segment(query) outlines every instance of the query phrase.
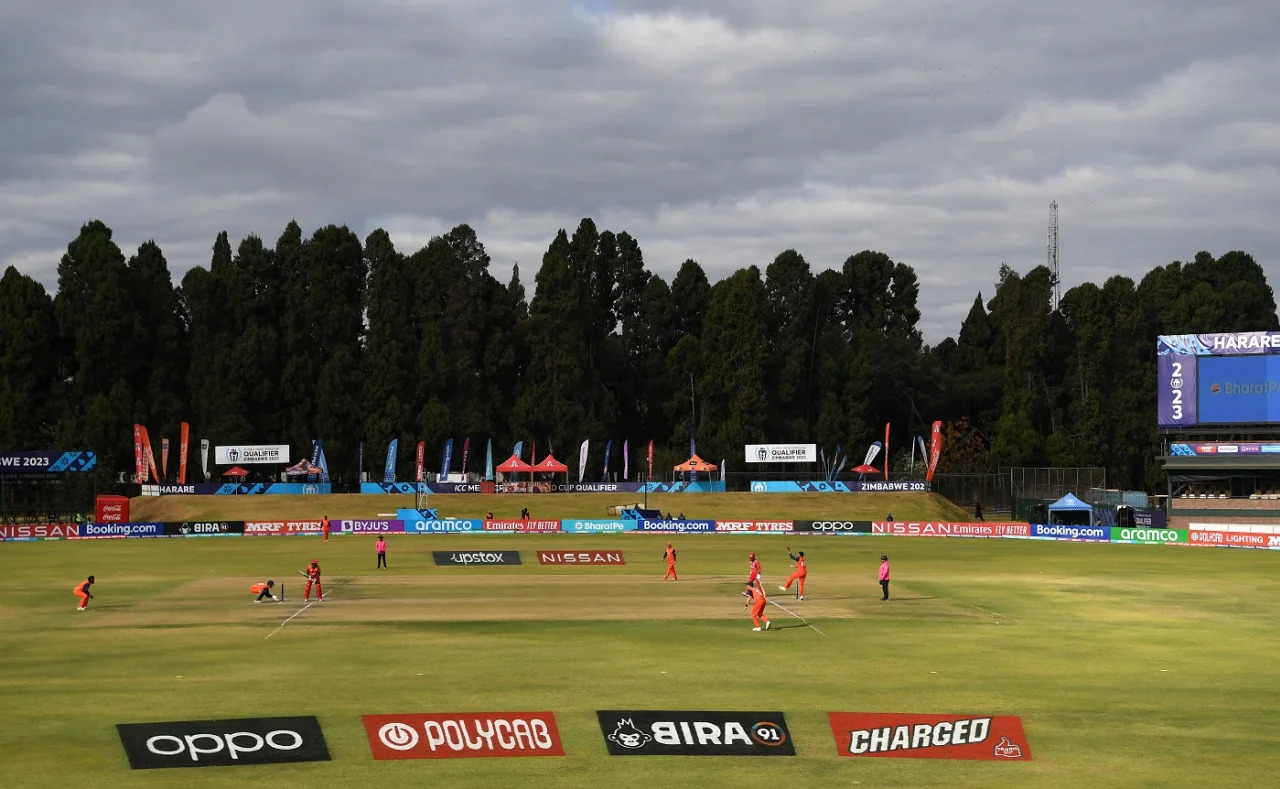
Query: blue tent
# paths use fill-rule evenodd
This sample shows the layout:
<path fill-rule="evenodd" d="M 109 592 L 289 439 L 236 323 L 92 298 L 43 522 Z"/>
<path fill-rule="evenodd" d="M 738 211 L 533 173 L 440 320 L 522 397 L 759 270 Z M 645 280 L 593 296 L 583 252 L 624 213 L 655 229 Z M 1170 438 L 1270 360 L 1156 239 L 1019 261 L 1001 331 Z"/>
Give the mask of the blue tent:
<path fill-rule="evenodd" d="M 1059 500 L 1048 507 L 1050 524 L 1083 525 L 1094 525 L 1094 511 L 1092 506 L 1082 501 L 1069 492 Z"/>

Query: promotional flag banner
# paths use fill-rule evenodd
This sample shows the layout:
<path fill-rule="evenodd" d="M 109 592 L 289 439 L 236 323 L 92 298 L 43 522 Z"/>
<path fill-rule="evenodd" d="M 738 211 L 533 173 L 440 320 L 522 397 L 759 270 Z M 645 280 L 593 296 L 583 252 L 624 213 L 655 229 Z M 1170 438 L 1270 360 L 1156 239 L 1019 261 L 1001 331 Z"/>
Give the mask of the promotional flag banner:
<path fill-rule="evenodd" d="M 530 465 L 536 465 L 536 440 L 531 442 L 531 456 Z"/>
<path fill-rule="evenodd" d="M 932 481 L 940 456 L 942 448 L 942 437 L 941 433 L 942 425 L 942 421 L 935 421 L 932 426 L 929 462 L 926 475 L 926 481 Z"/>
<path fill-rule="evenodd" d="M 145 467 L 144 452 L 141 433 L 142 429 L 140 425 L 135 423 L 133 427 L 135 458 L 135 481 L 140 484 L 146 481 L 145 476 L 146 472 Z"/>
<path fill-rule="evenodd" d="M 489 439 L 487 443 L 486 452 L 485 481 L 492 481 L 494 478 L 494 474 L 492 448 L 492 439 Z"/>
<path fill-rule="evenodd" d="M 727 465 L 726 461 L 723 457 L 720 465 L 721 471 L 721 481 L 726 483 L 727 479 Z"/>
<path fill-rule="evenodd" d="M 358 445 L 358 457 L 357 480 L 359 482 L 363 482 L 363 441 L 360 441 Z"/>
<path fill-rule="evenodd" d="M 911 453 L 910 468 L 909 473 L 914 474 L 914 466 L 916 451 L 916 443 L 914 440 L 910 442 L 911 444 Z"/>
<path fill-rule="evenodd" d="M 824 471 L 824 476 L 829 482 L 831 478 L 830 467 L 827 463 L 824 448 L 820 447 L 819 449 L 820 461 Z"/>
<path fill-rule="evenodd" d="M 327 484 L 331 482 L 331 478 L 326 456 L 322 444 L 322 440 L 317 441 L 318 457 L 318 461 L 317 465 L 321 468 L 322 472 L 321 477 L 321 482 Z"/>
<path fill-rule="evenodd" d="M 629 480 L 629 439 L 624 441 L 623 450 L 623 461 L 624 465 L 623 478 L 624 482 Z"/>
<path fill-rule="evenodd" d="M 583 483 L 584 479 L 589 449 L 589 439 L 583 441 L 580 447 L 579 470 L 579 483 Z"/>
<path fill-rule="evenodd" d="M 424 482 L 425 466 L 425 442 L 421 441 L 417 443 L 416 452 L 415 482 Z"/>
<path fill-rule="evenodd" d="M 606 442 L 604 466 L 604 471 L 602 481 L 607 481 L 608 475 L 609 462 L 611 453 L 612 440 L 610 439 Z"/>
<path fill-rule="evenodd" d="M 864 465 L 871 465 L 880 451 L 882 444 L 878 441 L 874 441 L 869 447 L 865 456 Z"/>
<path fill-rule="evenodd" d="M 167 438 L 162 438 L 161 465 L 162 480 L 168 480 L 167 469 L 167 460 L 169 455 L 170 445 L 170 440 Z"/>
<path fill-rule="evenodd" d="M 442 464 L 442 479 L 447 480 L 450 472 L 451 466 L 453 447 L 453 439 L 448 439 L 445 445 Z"/>
<path fill-rule="evenodd" d="M 149 434 L 146 427 L 142 425 L 142 436 L 146 461 L 152 477 L 156 483 L 160 483 L 161 480 L 157 470 L 152 445 L 149 439 Z"/>
<path fill-rule="evenodd" d="M 320 442 L 313 439 L 313 449 L 311 457 L 311 463 L 317 466 L 319 465 L 320 455 Z"/>
<path fill-rule="evenodd" d="M 470 440 L 467 436 L 464 440 L 462 456 L 462 473 L 465 477 L 467 471 L 469 452 L 469 446 Z"/>
<path fill-rule="evenodd" d="M 885 430 L 884 451 L 885 455 L 884 466 L 884 478 L 887 482 L 889 478 L 890 446 L 890 423 L 886 421 Z"/>
<path fill-rule="evenodd" d="M 690 438 L 690 458 L 697 454 L 696 449 L 696 442 L 694 438 Z"/>
<path fill-rule="evenodd" d="M 842 445 L 837 445 L 830 471 L 830 479 L 833 480 L 838 476 L 844 465 L 845 459 L 842 455 Z"/>
<path fill-rule="evenodd" d="M 523 441 L 518 441 L 514 447 L 513 454 L 522 459 Z"/>
<path fill-rule="evenodd" d="M 201 439 L 201 458 L 202 472 L 205 480 L 208 481 L 210 477 L 208 465 L 210 446 L 210 442 L 206 439 Z"/>
<path fill-rule="evenodd" d="M 919 454 L 922 462 L 926 462 L 928 455 L 926 448 L 926 444 L 922 436 L 918 436 L 914 439 L 919 450 Z"/>
<path fill-rule="evenodd" d="M 647 460 L 647 474 L 646 481 L 651 480 L 653 473 L 654 451 L 654 441 L 650 440 L 648 447 Z"/>
<path fill-rule="evenodd" d="M 179 484 L 186 484 L 189 444 L 189 423 L 183 421 L 180 426 L 179 461 Z"/>
<path fill-rule="evenodd" d="M 390 484 L 396 482 L 396 465 L 398 446 L 398 438 L 394 438 L 389 442 L 384 467 L 383 484 Z"/>

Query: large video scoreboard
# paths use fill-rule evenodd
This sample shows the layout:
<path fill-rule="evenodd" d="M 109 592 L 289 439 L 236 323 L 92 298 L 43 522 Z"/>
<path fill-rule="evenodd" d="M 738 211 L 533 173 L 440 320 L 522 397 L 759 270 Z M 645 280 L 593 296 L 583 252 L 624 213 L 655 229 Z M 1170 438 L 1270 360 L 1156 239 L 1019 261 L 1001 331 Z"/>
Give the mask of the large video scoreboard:
<path fill-rule="evenodd" d="M 1191 428 L 1200 426 L 1280 424 L 1280 331 L 1158 336 L 1157 341 L 1158 373 L 1158 426 L 1163 429 Z"/>

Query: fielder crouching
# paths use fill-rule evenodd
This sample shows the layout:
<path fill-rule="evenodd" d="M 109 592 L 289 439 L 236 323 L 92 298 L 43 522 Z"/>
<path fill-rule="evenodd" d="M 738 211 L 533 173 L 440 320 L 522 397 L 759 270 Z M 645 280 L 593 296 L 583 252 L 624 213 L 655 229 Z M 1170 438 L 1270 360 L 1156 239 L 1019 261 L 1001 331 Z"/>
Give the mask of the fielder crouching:
<path fill-rule="evenodd" d="M 261 603 L 265 599 L 269 598 L 274 601 L 280 601 L 273 591 L 275 585 L 273 580 L 268 579 L 267 581 L 254 584 L 250 588 L 250 592 L 257 595 L 254 603 Z"/>

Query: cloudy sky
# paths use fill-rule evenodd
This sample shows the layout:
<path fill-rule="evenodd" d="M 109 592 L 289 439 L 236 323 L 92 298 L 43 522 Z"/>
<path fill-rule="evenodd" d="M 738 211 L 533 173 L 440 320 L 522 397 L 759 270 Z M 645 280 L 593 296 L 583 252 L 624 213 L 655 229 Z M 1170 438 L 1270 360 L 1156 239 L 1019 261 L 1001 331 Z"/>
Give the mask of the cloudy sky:
<path fill-rule="evenodd" d="M 1049 202 L 1059 202 L 1064 286 L 1145 270 L 1198 252 L 1251 251 L 1276 282 L 1280 257 L 1280 5 L 1274 1 L 1126 0 L 920 2 L 916 0 L 715 0 L 679 3 L 641 0 L 423 2 L 416 0 L 103 3 L 0 3 L 0 260 L 55 288 L 58 257 L 84 220 L 101 218 L 128 254 L 149 237 L 160 243 L 176 276 L 207 261 L 217 232 L 274 239 L 294 216 L 308 233 L 324 223 L 347 224 L 362 237 L 381 225 L 406 253 L 459 222 L 475 226 L 503 281 L 518 260 L 528 283 L 556 228 L 573 229 L 582 216 L 638 237 L 650 269 L 669 278 L 687 256 L 700 260 L 713 280 L 794 247 L 817 269 L 838 266 L 848 255 L 871 247 L 913 266 L 921 279 L 922 330 L 930 343 L 954 333 L 978 289 L 988 298 L 1001 261 L 1023 271 L 1044 261 Z"/>

